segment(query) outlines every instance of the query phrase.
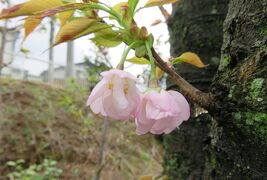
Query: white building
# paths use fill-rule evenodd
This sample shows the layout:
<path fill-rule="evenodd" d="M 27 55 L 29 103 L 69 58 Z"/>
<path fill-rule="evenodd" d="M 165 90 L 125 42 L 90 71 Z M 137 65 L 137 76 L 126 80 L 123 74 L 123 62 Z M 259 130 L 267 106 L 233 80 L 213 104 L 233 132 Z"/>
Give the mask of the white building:
<path fill-rule="evenodd" d="M 87 86 L 89 85 L 87 71 L 86 73 L 86 68 L 88 68 L 91 66 L 86 63 L 82 62 L 84 63 L 80 63 L 74 64 L 74 75 L 73 79 L 75 79 L 78 84 L 82 86 Z M 60 66 L 55 68 L 54 69 L 53 77 L 54 81 L 53 84 L 57 85 L 58 86 L 64 86 L 66 79 L 66 67 L 64 66 Z M 45 82 L 49 81 L 48 80 L 48 70 L 44 70 L 40 75 L 40 79 Z"/>
<path fill-rule="evenodd" d="M 2 70 L 2 75 L 5 76 L 11 77 L 17 79 L 23 79 L 25 75 L 28 73 L 20 69 L 13 66 L 12 65 L 13 60 L 15 55 L 15 49 L 16 41 L 18 38 L 20 32 L 18 31 L 8 31 L 6 34 L 6 40 L 4 52 L 3 59 L 3 64 L 6 65 Z M 0 44 L 2 44 L 2 34 L 0 37 Z"/>

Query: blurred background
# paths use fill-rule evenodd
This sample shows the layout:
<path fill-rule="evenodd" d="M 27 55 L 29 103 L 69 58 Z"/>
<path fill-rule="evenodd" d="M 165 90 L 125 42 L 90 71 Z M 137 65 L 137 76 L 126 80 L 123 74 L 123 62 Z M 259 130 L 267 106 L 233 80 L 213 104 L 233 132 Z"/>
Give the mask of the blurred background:
<path fill-rule="evenodd" d="M 90 36 L 83 37 L 73 42 L 65 43 L 57 46 L 51 49 L 51 38 L 53 39 L 59 28 L 59 20 L 46 18 L 40 26 L 23 42 L 24 34 L 22 27 L 23 19 L 21 18 L 15 18 L 6 22 L 2 21 L 0 23 L 0 27 L 7 30 L 4 37 L 5 41 L 2 41 L 3 37 L 3 34 L 0 42 L 6 44 L 3 53 L 4 59 L 3 63 L 7 65 L 2 70 L 2 76 L 7 76 L 18 79 L 24 79 L 48 82 L 48 81 L 60 87 L 64 80 L 68 78 L 72 78 L 77 79 L 82 86 L 87 86 L 86 81 L 87 76 L 86 69 L 90 67 L 90 63 L 101 62 L 111 67 L 115 67 L 120 59 L 124 46 L 123 44 L 114 48 L 104 49 L 100 49 L 91 42 L 89 41 Z M 139 26 L 146 26 L 156 39 L 156 46 L 160 51 L 161 55 L 165 58 L 170 57 L 168 39 L 169 37 L 166 23 L 161 23 L 156 26 L 150 26 L 154 21 L 159 19 L 163 22 L 165 21 L 161 11 L 156 8 L 150 8 L 138 13 L 135 18 Z M 143 73 L 143 72 L 146 67 L 132 67 L 129 63 L 126 67 L 126 70 L 136 75 Z M 4 0 L 0 6 L 1 9 L 15 4 L 25 2 L 22 0 L 9 0 L 8 3 Z M 107 3 L 111 6 L 117 4 L 121 0 L 117 0 Z M 171 11 L 171 5 L 166 5 L 166 10 Z M 129 54 L 129 58 L 133 57 L 133 54 Z M 149 15 L 153 13 L 153 17 Z"/>
<path fill-rule="evenodd" d="M 143 175 L 159 176 L 162 171 L 161 163 L 163 158 L 162 147 L 152 135 L 136 136 L 134 121 L 126 122 L 113 122 L 93 115 L 85 105 L 89 92 L 101 78 L 100 73 L 116 66 L 124 49 L 124 45 L 114 48 L 107 49 L 102 47 L 98 47 L 89 41 L 90 36 L 86 36 L 75 41 L 62 44 L 50 49 L 59 26 L 57 18 L 46 18 L 43 23 L 24 41 L 23 18 L 16 18 L 0 22 L 0 42 L 1 46 L 0 53 L 1 64 L 0 73 L 0 179 L 108 179 L 121 180 L 128 179 L 136 179 Z M 163 58 L 169 58 L 169 53 L 168 32 L 164 17 L 158 8 L 150 8 L 137 14 L 136 20 L 140 26 L 146 26 L 154 35 L 156 48 L 161 54 Z M 139 78 L 139 87 L 145 91 L 148 77 L 148 67 L 143 65 L 138 66 L 127 63 L 125 69 Z M 6 8 L 16 4 L 26 2 L 23 0 L 1 0 L 0 9 Z M 163 22 L 155 26 L 150 25 L 158 19 Z M 172 9 L 171 5 L 165 5 L 166 10 L 170 13 Z M 107 4 L 114 5 L 121 1 L 115 0 Z M 134 53 L 130 51 L 129 58 L 133 57 Z M 162 86 L 166 85 L 162 80 Z"/>

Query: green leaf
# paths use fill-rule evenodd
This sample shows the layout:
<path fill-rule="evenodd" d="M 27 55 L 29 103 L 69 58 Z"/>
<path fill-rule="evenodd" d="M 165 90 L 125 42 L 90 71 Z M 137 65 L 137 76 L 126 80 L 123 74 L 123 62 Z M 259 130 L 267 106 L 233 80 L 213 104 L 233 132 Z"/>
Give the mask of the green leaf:
<path fill-rule="evenodd" d="M 131 9 L 132 13 L 134 14 L 136 7 L 139 1 L 140 0 L 128 0 L 128 4 L 130 9 Z"/>
<path fill-rule="evenodd" d="M 110 47 L 115 47 L 121 44 L 122 42 L 123 41 L 119 41 L 106 39 L 102 37 L 95 37 L 91 39 L 95 44 L 99 46 Z"/>
<path fill-rule="evenodd" d="M 77 18 L 70 21 L 63 26 L 62 27 L 59 31 L 56 37 L 56 40 L 54 45 L 60 44 L 60 43 L 73 40 L 83 36 L 91 34 L 104 29 L 110 28 L 110 25 L 104 24 L 106 23 L 97 22 L 96 20 L 87 18 L 83 17 L 85 18 Z"/>
<path fill-rule="evenodd" d="M 127 7 L 128 7 L 128 2 L 127 1 L 125 2 L 121 2 L 112 7 L 112 9 L 118 13 L 119 14 L 121 14 L 123 9 Z"/>
<path fill-rule="evenodd" d="M 133 18 L 132 14 L 131 9 L 130 9 L 127 1 L 123 2 L 121 2 L 112 7 L 112 9 L 115 13 L 119 15 L 118 19 L 120 24 L 125 27 L 125 26 L 129 28 L 131 25 Z M 110 15 L 110 18 L 112 19 L 116 18 L 114 19 L 118 18 L 113 16 L 114 15 Z"/>
<path fill-rule="evenodd" d="M 154 42 L 154 38 L 152 34 L 150 34 L 148 38 L 149 45 L 152 49 Z"/>
<path fill-rule="evenodd" d="M 21 46 L 20 50 L 23 54 L 27 54 L 30 53 L 30 50 L 22 47 Z"/>
<path fill-rule="evenodd" d="M 182 63 L 183 61 L 183 59 L 178 57 L 179 58 L 175 58 L 172 62 L 173 65 Z"/>
<path fill-rule="evenodd" d="M 21 164 L 25 163 L 25 160 L 24 159 L 20 159 L 16 161 L 16 163 Z"/>
<path fill-rule="evenodd" d="M 143 44 L 142 46 L 140 46 L 136 48 L 135 49 L 135 56 L 139 58 L 143 58 L 141 57 L 145 56 L 146 52 L 147 54 L 146 48 Z"/>
<path fill-rule="evenodd" d="M 163 5 L 177 2 L 179 0 L 148 0 L 144 7 L 144 8 L 158 6 L 162 6 Z"/>
<path fill-rule="evenodd" d="M 16 166 L 16 162 L 12 161 L 8 161 L 6 164 L 9 166 Z"/>
<path fill-rule="evenodd" d="M 132 58 L 126 60 L 126 61 L 134 64 L 145 65 L 150 64 L 150 61 L 143 57 L 142 58 L 134 57 Z"/>
<path fill-rule="evenodd" d="M 122 43 L 123 39 L 119 32 L 115 31 L 110 27 L 99 31 L 95 33 L 95 37 L 91 39 L 96 45 L 108 47 L 115 47 Z"/>

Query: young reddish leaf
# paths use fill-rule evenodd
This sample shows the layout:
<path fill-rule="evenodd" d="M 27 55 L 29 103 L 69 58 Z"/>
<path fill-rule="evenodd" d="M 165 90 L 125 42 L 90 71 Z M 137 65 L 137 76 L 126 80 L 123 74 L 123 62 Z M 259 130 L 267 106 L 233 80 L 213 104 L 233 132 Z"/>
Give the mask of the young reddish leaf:
<path fill-rule="evenodd" d="M 106 24 L 98 22 L 94 19 L 84 18 L 76 18 L 78 19 L 74 19 L 68 22 L 63 26 L 60 29 L 56 37 L 55 44 L 53 45 L 56 45 L 60 43 L 76 39 L 83 36 L 99 31 L 103 29 L 110 28 L 110 26 Z"/>
<path fill-rule="evenodd" d="M 82 33 L 87 29 L 88 29 L 93 22 L 95 22 L 96 21 L 91 19 L 85 18 L 80 18 L 78 19 L 74 19 L 68 22 L 63 26 L 60 29 L 56 36 L 55 42 L 55 46 L 56 45 L 63 42 L 69 41 L 75 39 L 75 37 Z"/>
<path fill-rule="evenodd" d="M 77 6 L 82 4 L 78 4 L 74 3 L 75 4 L 70 4 L 59 6 L 42 11 L 37 12 L 35 15 L 32 15 L 25 19 L 24 25 L 25 31 L 25 35 L 24 39 L 37 27 L 46 16 L 50 16 L 54 15 L 58 13 L 61 27 L 65 24 L 65 23 L 73 14 L 75 9 L 82 6 Z"/>
<path fill-rule="evenodd" d="M 42 19 L 37 18 L 33 18 L 29 17 L 25 19 L 24 24 L 25 33 L 24 34 L 24 39 L 26 39 L 31 32 L 33 32 L 34 29 L 41 23 Z"/>
<path fill-rule="evenodd" d="M 79 34 L 80 35 L 75 36 L 75 39 L 81 37 L 92 33 L 96 33 L 104 30 L 112 28 L 111 27 L 111 26 L 105 23 L 100 22 L 95 20 L 96 21 L 92 23 L 86 30 Z"/>
<path fill-rule="evenodd" d="M 5 9 L 2 10 L 0 16 L 1 19 L 5 18 L 9 18 L 21 16 L 32 15 L 37 12 L 62 5 L 63 5 L 62 1 L 60 0 L 31 0 L 25 3 L 19 4 L 18 4 L 12 7 Z"/>
<path fill-rule="evenodd" d="M 121 2 L 119 3 L 114 6 L 113 7 L 113 8 L 117 13 L 121 14 L 123 10 L 123 9 L 127 9 L 128 7 L 128 2 Z"/>
<path fill-rule="evenodd" d="M 144 7 L 147 8 L 147 7 L 162 6 L 163 5 L 177 2 L 177 0 L 148 0 Z"/>
<path fill-rule="evenodd" d="M 60 13 L 59 14 L 60 26 L 63 26 L 70 17 L 72 17 L 75 11 L 73 10 L 71 11 L 67 11 Z"/>
<path fill-rule="evenodd" d="M 121 2 L 117 4 L 112 8 L 112 9 L 117 12 L 120 16 L 119 20 L 121 21 L 120 23 L 124 25 L 122 26 L 126 26 L 130 28 L 133 20 L 133 15 L 130 8 L 129 9 L 128 2 Z M 111 15 L 110 14 L 110 18 L 112 19 L 115 17 Z"/>
<path fill-rule="evenodd" d="M 204 68 L 208 66 L 208 65 L 203 64 L 203 63 L 198 55 L 194 53 L 190 52 L 186 52 L 184 53 L 180 56 L 179 57 L 174 59 L 172 63 L 175 64 L 179 64 L 177 63 L 183 62 L 188 63 L 195 66 L 199 68 Z"/>
<path fill-rule="evenodd" d="M 71 4 L 67 4 L 51 8 L 42 11 L 38 11 L 38 12 L 34 14 L 35 18 L 42 18 L 50 16 L 52 16 L 58 13 L 63 15 L 60 15 L 61 24 L 64 24 L 67 19 L 73 14 L 76 9 L 82 9 L 87 8 L 86 4 L 80 3 L 69 3 Z M 65 13 L 67 14 L 62 14 Z"/>
<path fill-rule="evenodd" d="M 112 7 L 113 10 L 117 12 L 117 13 L 121 15 L 121 20 L 125 22 L 126 23 L 127 21 L 128 25 L 131 21 L 131 20 L 129 12 L 128 2 L 121 2 Z M 111 14 L 110 18 L 112 19 L 113 17 Z"/>
<path fill-rule="evenodd" d="M 142 58 L 134 57 L 132 58 L 126 60 L 126 61 L 134 64 L 145 65 L 150 64 L 150 61 L 143 57 Z"/>

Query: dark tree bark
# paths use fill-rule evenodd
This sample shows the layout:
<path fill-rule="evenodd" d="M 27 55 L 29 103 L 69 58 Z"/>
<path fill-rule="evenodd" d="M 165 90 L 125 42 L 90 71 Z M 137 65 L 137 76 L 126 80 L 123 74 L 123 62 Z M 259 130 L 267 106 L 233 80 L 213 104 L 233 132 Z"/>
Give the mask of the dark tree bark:
<path fill-rule="evenodd" d="M 226 16 L 227 10 L 227 0 L 204 0 L 200 1 L 190 0 L 184 0 L 175 6 L 171 18 L 168 23 L 170 32 L 171 48 L 172 46 L 171 52 L 173 56 L 179 56 L 182 52 L 191 51 L 196 53 L 201 57 L 205 64 L 210 64 L 206 69 L 198 69 L 186 64 L 182 64 L 175 67 L 179 74 L 196 87 L 203 91 L 207 91 L 218 68 L 220 57 L 220 51 L 223 39 L 223 22 Z M 210 127 L 212 124 L 212 118 L 207 114 L 203 114 L 197 117 L 192 117 L 180 127 L 180 129 L 169 135 L 164 136 L 165 158 L 165 170 L 168 175 L 174 179 L 208 179 L 213 169 L 212 164 L 213 159 L 210 156 Z M 168 83 L 169 88 L 176 88 L 170 80 Z M 196 109 L 193 103 L 191 103 L 191 108 Z M 191 115 L 195 113 L 193 109 Z"/>
<path fill-rule="evenodd" d="M 175 5 L 173 13 L 169 23 L 170 37 L 173 57 L 187 51 L 193 51 L 200 55 L 204 62 L 211 65 L 206 69 L 202 70 L 183 64 L 176 67 L 178 73 L 195 86 L 204 91 L 208 91 L 208 87 L 212 84 L 211 91 L 215 94 L 217 106 L 214 111 L 194 117 L 181 125 L 180 129 L 169 135 L 164 135 L 165 161 L 164 168 L 167 175 L 173 179 L 265 179 L 267 170 L 263 162 L 267 162 L 266 153 L 267 129 L 266 100 L 267 52 L 266 45 L 267 36 L 266 32 L 267 26 L 267 0 L 231 0 L 228 7 L 228 0 L 182 0 L 179 4 Z M 215 79 L 212 80 L 220 62 L 220 67 Z M 176 88 L 170 81 L 169 88 Z M 221 46 L 223 46 L 221 55 Z M 223 22 L 225 18 L 224 27 Z M 228 13 L 226 18 L 227 9 Z"/>
<path fill-rule="evenodd" d="M 267 46 L 267 0 L 231 0 L 229 6 L 229 11 L 224 24 L 224 42 L 222 48 L 222 54 L 219 71 L 213 83 L 212 88 L 213 93 L 217 95 L 217 99 L 218 103 L 221 107 L 215 116 L 218 125 L 217 132 L 217 136 L 214 138 L 216 142 L 214 154 L 215 154 L 217 164 L 216 169 L 217 177 L 225 177 L 233 179 L 241 178 L 242 179 L 263 179 L 267 177 L 267 100 Z"/>

